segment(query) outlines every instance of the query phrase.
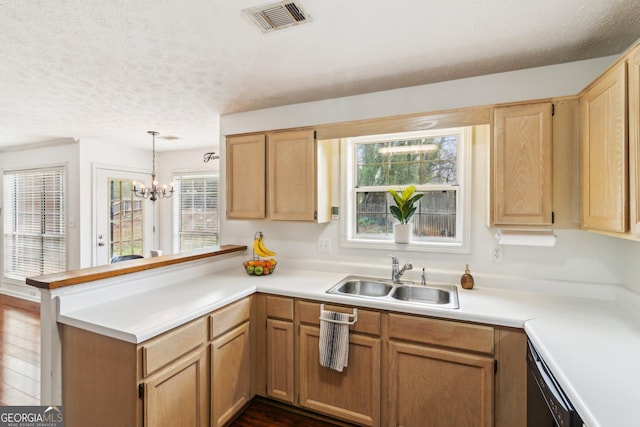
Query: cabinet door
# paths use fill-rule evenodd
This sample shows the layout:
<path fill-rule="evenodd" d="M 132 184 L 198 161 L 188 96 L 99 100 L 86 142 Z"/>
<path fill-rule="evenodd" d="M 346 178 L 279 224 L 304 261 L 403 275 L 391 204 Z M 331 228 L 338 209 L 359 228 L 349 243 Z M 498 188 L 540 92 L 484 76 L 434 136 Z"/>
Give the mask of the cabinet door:
<path fill-rule="evenodd" d="M 299 359 L 299 380 L 300 406 L 362 425 L 370 426 L 379 425 L 380 403 L 380 339 L 356 334 L 350 334 L 349 341 L 349 355 L 348 366 L 341 373 L 319 365 L 319 328 L 305 325 L 300 326 Z"/>
<path fill-rule="evenodd" d="M 608 72 L 584 93 L 581 98 L 583 129 L 583 181 L 583 216 L 582 221 L 583 227 L 605 231 L 624 232 L 628 229 L 627 219 L 627 165 L 628 157 L 626 91 L 626 63 L 621 63 Z"/>
<path fill-rule="evenodd" d="M 168 426 L 207 426 L 207 402 L 206 351 L 202 349 L 172 365 L 149 379 L 145 384 L 144 421 L 144 426 L 153 427 Z"/>
<path fill-rule="evenodd" d="M 630 189 L 630 227 L 633 234 L 640 235 L 640 47 L 636 47 L 630 54 L 628 63 L 629 71 L 629 120 L 628 124 L 629 130 L 629 149 L 630 177 L 629 181 Z"/>
<path fill-rule="evenodd" d="M 211 343 L 211 426 L 221 426 L 225 424 L 238 413 L 251 398 L 250 383 L 250 339 L 249 328 L 250 322 L 247 322 L 218 337 Z"/>
<path fill-rule="evenodd" d="M 538 103 L 527 105 L 518 105 L 494 109 L 494 134 L 492 163 L 493 183 L 492 195 L 493 207 L 493 223 L 497 225 L 552 225 L 552 142 L 551 103 Z"/>
<path fill-rule="evenodd" d="M 266 175 L 265 171 L 266 165 L 266 134 L 261 134 L 227 137 L 226 155 L 227 159 L 226 167 L 227 187 L 227 218 L 234 219 L 264 219 L 266 215 L 265 203 Z"/>
<path fill-rule="evenodd" d="M 491 358 L 460 353 L 416 345 L 391 341 L 389 345 L 389 382 L 390 426 L 433 426 L 437 427 L 482 426 L 493 426 L 494 362 Z"/>
<path fill-rule="evenodd" d="M 292 322 L 268 319 L 267 326 L 267 395 L 271 397 L 291 403 L 295 403 L 294 386 L 294 328 Z"/>
<path fill-rule="evenodd" d="M 313 130 L 302 130 L 270 133 L 268 137 L 268 160 L 269 218 L 276 220 L 291 220 L 314 221 L 317 215 L 316 160 L 316 147 Z"/>

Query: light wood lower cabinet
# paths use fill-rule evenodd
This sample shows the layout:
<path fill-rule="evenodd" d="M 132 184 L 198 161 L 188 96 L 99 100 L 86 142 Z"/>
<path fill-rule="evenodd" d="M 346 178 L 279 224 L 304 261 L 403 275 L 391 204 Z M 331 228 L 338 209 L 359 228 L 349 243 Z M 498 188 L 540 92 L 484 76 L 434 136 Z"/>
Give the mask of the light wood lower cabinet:
<path fill-rule="evenodd" d="M 341 373 L 319 365 L 320 303 L 270 295 L 257 295 L 257 301 L 265 326 L 261 343 L 267 350 L 261 376 L 265 396 L 360 425 L 375 426 L 485 426 L 506 427 L 526 425 L 526 336 L 523 330 L 358 308 L 358 321 L 350 328 L 349 364 Z M 353 307 L 325 304 L 326 309 L 351 313 Z"/>
<path fill-rule="evenodd" d="M 295 393 L 295 370 L 294 357 L 295 353 L 294 340 L 294 304 L 291 298 L 268 295 L 263 297 L 267 317 L 266 324 L 266 378 L 266 396 L 292 404 L 296 404 Z"/>
<path fill-rule="evenodd" d="M 216 427 L 223 426 L 237 414 L 252 398 L 251 387 L 250 326 L 250 320 L 252 308 L 252 297 L 247 297 L 214 312 L 210 317 L 211 359 L 211 426 Z"/>
<path fill-rule="evenodd" d="M 389 426 L 493 426 L 494 414 L 494 327 L 390 313 L 389 317 L 389 360 L 388 364 L 389 382 Z"/>
<path fill-rule="evenodd" d="M 266 392 L 267 396 L 290 403 L 295 403 L 294 384 L 294 327 L 292 322 L 272 319 L 267 319 L 267 387 Z"/>
<path fill-rule="evenodd" d="M 300 325 L 299 359 L 300 406 L 319 412 L 353 422 L 359 425 L 374 426 L 379 425 L 380 399 L 380 339 L 358 334 L 351 334 L 349 340 L 349 359 L 348 366 L 341 372 L 323 367 L 319 364 L 319 339 L 320 329 L 314 326 Z"/>
<path fill-rule="evenodd" d="M 299 402 L 300 406 L 361 425 L 372 426 L 380 425 L 381 379 L 381 313 L 372 310 L 358 309 L 358 320 L 350 329 L 348 366 L 341 372 L 323 367 L 319 364 L 320 303 L 306 301 L 296 301 L 299 326 L 299 341 L 297 347 Z M 353 307 L 335 306 L 328 304 L 324 307 L 328 310 L 353 313 Z"/>
<path fill-rule="evenodd" d="M 389 345 L 389 389 L 390 419 L 389 426 L 435 426 L 439 427 L 478 426 L 493 426 L 493 394 L 494 362 L 493 358 L 434 348 L 422 345 L 391 341 Z"/>
<path fill-rule="evenodd" d="M 191 354 L 146 380 L 144 384 L 144 427 L 174 426 L 178 425 L 187 426 L 207 426 L 207 402 L 206 353 L 204 348 Z"/>
<path fill-rule="evenodd" d="M 99 426 L 147 427 L 168 426 L 202 427 L 222 425 L 236 415 L 252 397 L 251 381 L 250 332 L 252 305 L 252 297 L 247 297 L 207 315 L 139 344 L 130 343 L 66 325 L 62 325 L 62 383 L 66 425 L 70 427 Z"/>
<path fill-rule="evenodd" d="M 169 426 L 178 425 L 203 427 L 208 425 L 208 385 L 206 341 L 206 322 L 201 318 L 138 345 L 62 324 L 62 383 L 66 425 L 70 427 L 98 426 Z"/>
<path fill-rule="evenodd" d="M 223 426 L 230 420 L 251 400 L 250 381 L 250 362 L 249 345 L 250 341 L 249 330 L 250 324 L 248 321 L 215 339 L 211 345 L 211 426 Z"/>

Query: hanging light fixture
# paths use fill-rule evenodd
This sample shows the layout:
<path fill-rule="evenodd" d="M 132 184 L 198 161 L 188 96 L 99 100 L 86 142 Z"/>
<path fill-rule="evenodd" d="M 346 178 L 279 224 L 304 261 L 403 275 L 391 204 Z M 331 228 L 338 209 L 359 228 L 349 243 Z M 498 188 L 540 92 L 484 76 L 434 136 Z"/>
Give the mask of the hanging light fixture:
<path fill-rule="evenodd" d="M 152 178 L 151 187 L 147 187 L 143 184 L 141 184 L 141 188 L 138 189 L 136 183 L 133 183 L 133 191 L 135 196 L 146 199 L 149 199 L 153 202 L 161 198 L 169 198 L 173 195 L 174 189 L 173 183 L 171 183 L 169 187 L 166 185 L 159 187 L 156 179 L 155 160 L 156 155 L 155 148 L 155 138 L 158 133 L 157 131 L 147 131 L 148 134 L 152 135 L 153 144 L 152 149 Z"/>

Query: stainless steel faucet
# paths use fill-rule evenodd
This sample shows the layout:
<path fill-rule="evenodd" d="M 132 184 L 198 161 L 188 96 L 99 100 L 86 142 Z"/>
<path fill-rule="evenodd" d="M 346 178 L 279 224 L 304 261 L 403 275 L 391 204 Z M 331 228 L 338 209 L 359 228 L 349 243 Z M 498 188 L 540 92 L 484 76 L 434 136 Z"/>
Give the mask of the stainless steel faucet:
<path fill-rule="evenodd" d="M 403 275 L 405 271 L 413 269 L 413 266 L 410 261 L 406 261 L 404 265 L 400 270 L 399 265 L 399 261 L 397 257 L 390 255 L 392 259 L 392 272 L 391 276 L 393 283 L 401 283 L 400 279 L 402 275 Z"/>

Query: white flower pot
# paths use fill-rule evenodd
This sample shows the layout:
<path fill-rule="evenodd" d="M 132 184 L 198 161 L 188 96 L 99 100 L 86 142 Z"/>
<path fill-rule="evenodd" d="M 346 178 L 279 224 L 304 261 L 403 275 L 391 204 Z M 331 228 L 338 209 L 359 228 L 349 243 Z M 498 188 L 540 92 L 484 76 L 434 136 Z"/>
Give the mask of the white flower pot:
<path fill-rule="evenodd" d="M 410 242 L 412 233 L 412 224 L 401 224 L 397 223 L 399 224 L 394 224 L 393 228 L 394 232 L 394 239 L 395 243 L 406 244 Z"/>

